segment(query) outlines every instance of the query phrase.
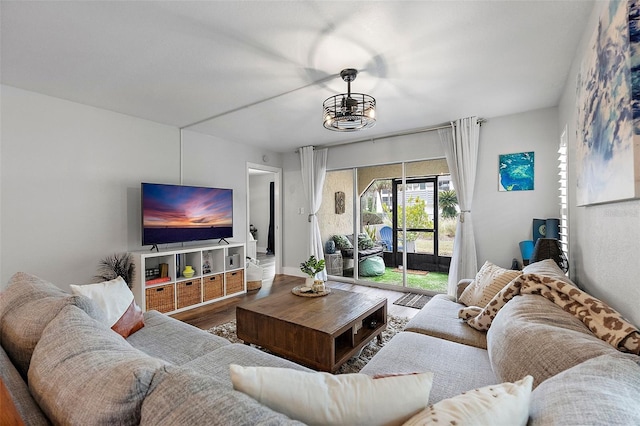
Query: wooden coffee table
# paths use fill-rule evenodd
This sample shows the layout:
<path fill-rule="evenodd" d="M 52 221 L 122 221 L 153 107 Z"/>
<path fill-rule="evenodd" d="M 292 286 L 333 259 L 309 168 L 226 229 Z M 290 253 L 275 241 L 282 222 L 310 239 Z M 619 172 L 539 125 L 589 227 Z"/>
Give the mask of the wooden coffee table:
<path fill-rule="evenodd" d="M 255 344 L 281 356 L 317 370 L 333 372 L 360 350 L 376 336 L 381 343 L 381 332 L 386 328 L 387 318 L 387 299 L 374 297 L 365 294 L 331 289 L 331 293 L 321 297 L 300 297 L 289 292 L 272 295 L 243 304 L 236 308 L 237 336 L 247 344 Z"/>

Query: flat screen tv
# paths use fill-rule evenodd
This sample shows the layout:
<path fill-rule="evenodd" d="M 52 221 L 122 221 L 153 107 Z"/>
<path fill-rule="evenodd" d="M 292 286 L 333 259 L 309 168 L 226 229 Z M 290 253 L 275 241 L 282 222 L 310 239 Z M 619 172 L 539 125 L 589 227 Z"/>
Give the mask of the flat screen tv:
<path fill-rule="evenodd" d="M 142 245 L 149 245 L 156 246 L 160 244 L 217 239 L 222 240 L 233 237 L 233 190 L 229 189 L 150 183 L 142 183 Z"/>

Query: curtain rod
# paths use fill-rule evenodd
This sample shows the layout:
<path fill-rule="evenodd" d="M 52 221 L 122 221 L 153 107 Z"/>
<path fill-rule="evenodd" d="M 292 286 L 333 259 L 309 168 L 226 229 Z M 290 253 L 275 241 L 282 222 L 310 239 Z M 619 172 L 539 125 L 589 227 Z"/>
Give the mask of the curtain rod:
<path fill-rule="evenodd" d="M 328 148 L 341 146 L 364 142 L 386 139 L 397 137 L 410 135 L 429 132 L 447 128 L 450 128 L 452 125 L 455 126 L 454 122 L 448 123 L 442 123 L 437 125 L 400 132 L 380 136 L 345 142 L 341 142 L 332 144 L 328 144 L 316 146 L 316 148 Z M 482 118 L 478 118 L 477 122 L 480 125 L 488 120 Z M 297 148 L 295 151 L 296 152 L 300 151 Z"/>

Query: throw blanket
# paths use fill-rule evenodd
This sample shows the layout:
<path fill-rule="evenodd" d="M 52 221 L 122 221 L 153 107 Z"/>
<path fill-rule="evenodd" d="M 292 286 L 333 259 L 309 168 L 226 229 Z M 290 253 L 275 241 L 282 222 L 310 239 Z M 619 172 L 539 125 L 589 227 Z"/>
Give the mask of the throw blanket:
<path fill-rule="evenodd" d="M 495 315 L 505 304 L 515 296 L 522 294 L 533 294 L 540 295 L 550 300 L 578 318 L 597 336 L 621 351 L 640 355 L 640 330 L 624 320 L 620 314 L 603 302 L 593 297 L 574 286 L 548 276 L 533 274 L 523 274 L 512 281 L 506 286 L 483 308 L 473 306 L 461 309 L 458 316 L 464 320 L 472 327 L 478 330 L 488 330 Z"/>

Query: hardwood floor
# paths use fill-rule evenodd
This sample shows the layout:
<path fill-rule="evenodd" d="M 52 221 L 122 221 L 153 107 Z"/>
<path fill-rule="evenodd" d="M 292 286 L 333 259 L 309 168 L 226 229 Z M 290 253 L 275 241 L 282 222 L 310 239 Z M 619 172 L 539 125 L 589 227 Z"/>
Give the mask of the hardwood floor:
<path fill-rule="evenodd" d="M 286 275 L 277 275 L 271 280 L 265 280 L 261 289 L 252 291 L 242 295 L 172 315 L 175 318 L 204 330 L 235 319 L 235 312 L 238 305 L 247 301 L 282 292 L 290 292 L 293 287 L 305 283 L 303 278 Z M 379 289 L 370 287 L 332 281 L 327 282 L 328 287 L 350 291 L 370 294 L 379 297 L 387 298 L 387 312 L 391 315 L 410 318 L 419 313 L 417 309 L 393 305 L 394 301 L 401 297 L 404 293 L 396 291 Z"/>

